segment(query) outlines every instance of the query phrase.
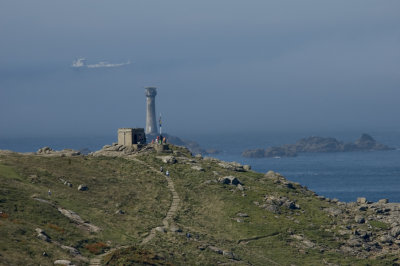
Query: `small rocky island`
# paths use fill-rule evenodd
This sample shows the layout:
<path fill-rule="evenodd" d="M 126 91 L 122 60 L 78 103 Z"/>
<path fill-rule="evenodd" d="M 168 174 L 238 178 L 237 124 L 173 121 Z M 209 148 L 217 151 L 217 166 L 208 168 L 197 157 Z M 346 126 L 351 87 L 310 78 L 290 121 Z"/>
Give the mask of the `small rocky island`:
<path fill-rule="evenodd" d="M 294 157 L 298 155 L 298 153 L 317 152 L 343 152 L 366 151 L 373 151 L 392 150 L 394 149 L 378 142 L 368 134 L 362 134 L 360 138 L 353 143 L 345 143 L 334 138 L 327 138 L 314 136 L 301 139 L 294 144 L 288 144 L 277 147 L 270 147 L 266 149 L 259 149 L 247 150 L 242 153 L 243 157 L 253 158 L 274 157 Z"/>

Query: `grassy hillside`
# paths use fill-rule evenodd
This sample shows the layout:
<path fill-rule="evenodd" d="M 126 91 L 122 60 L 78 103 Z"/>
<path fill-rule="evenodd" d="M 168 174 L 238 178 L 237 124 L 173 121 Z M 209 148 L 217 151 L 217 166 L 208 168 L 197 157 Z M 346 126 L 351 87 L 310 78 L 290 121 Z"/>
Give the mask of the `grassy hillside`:
<path fill-rule="evenodd" d="M 354 220 L 353 214 L 331 215 L 326 211 L 339 203 L 319 199 L 314 193 L 299 185 L 288 182 L 277 174 L 266 175 L 249 171 L 238 172 L 223 165 L 218 160 L 193 157 L 183 148 L 173 147 L 177 163 L 163 163 L 158 153 L 151 149 L 130 155 L 88 156 L 61 156 L 27 155 L 5 152 L 0 152 L 0 263 L 4 265 L 53 265 L 54 260 L 67 259 L 78 265 L 101 263 L 111 265 L 147 264 L 160 265 L 212 265 L 219 264 L 280 265 L 318 265 L 329 264 L 352 265 L 392 265 L 398 262 L 398 244 L 394 243 L 366 252 L 357 247 L 355 252 L 344 249 L 354 230 L 369 230 L 376 234 L 383 230 L 390 229 L 388 224 L 378 221 L 356 225 L 351 222 L 350 234 L 339 234 L 345 222 Z M 217 182 L 223 176 L 234 176 L 244 185 L 238 186 Z M 86 222 L 82 224 L 63 215 L 60 209 L 73 211 Z M 173 197 L 171 184 L 180 199 L 176 201 L 176 210 L 170 210 Z M 49 241 L 38 238 L 37 228 L 43 229 Z M 169 171 L 172 179 L 168 179 L 159 170 L 160 166 Z M 100 228 L 97 232 L 87 229 L 89 223 Z M 77 189 L 82 183 L 89 189 L 83 192 Z M 142 241 L 147 237 L 149 241 Z"/>

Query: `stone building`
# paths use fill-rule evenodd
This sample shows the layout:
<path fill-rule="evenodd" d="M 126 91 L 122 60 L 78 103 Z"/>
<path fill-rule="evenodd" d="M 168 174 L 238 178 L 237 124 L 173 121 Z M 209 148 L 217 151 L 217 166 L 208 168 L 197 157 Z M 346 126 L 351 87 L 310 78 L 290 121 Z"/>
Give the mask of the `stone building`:
<path fill-rule="evenodd" d="M 118 129 L 118 145 L 131 146 L 138 144 L 146 144 L 146 136 L 143 128 L 122 128 Z"/>

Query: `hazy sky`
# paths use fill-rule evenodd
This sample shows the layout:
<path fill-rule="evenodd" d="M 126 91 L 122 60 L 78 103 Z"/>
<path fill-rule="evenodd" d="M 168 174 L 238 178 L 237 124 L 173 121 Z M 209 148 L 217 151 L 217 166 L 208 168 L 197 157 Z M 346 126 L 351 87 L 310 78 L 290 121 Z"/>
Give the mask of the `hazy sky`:
<path fill-rule="evenodd" d="M 239 131 L 316 129 L 327 130 L 346 128 L 364 131 L 370 129 L 400 129 L 400 0 L 372 1 L 367 0 L 303 1 L 238 1 L 234 0 L 170 1 L 133 1 L 74 0 L 62 1 L 3 0 L 0 4 L 0 137 L 16 136 L 76 135 L 83 134 L 114 135 L 118 127 L 145 127 L 145 86 L 158 86 L 157 113 L 162 112 L 165 129 L 174 134 L 212 131 L 225 132 Z M 72 61 L 84 56 L 90 64 L 106 61 L 112 63 L 132 61 L 130 65 L 113 68 L 72 69 Z"/>

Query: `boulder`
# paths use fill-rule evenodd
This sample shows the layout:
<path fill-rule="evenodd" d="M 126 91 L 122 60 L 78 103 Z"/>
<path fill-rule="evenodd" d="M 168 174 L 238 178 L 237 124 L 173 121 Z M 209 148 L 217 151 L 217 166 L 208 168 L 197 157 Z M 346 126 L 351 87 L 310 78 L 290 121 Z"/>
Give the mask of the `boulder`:
<path fill-rule="evenodd" d="M 46 146 L 47 147 L 40 148 L 37 152 L 37 154 L 48 154 L 52 152 L 54 150 L 52 149 L 51 148 Z"/>
<path fill-rule="evenodd" d="M 198 171 L 205 171 L 205 169 L 200 166 L 194 165 L 196 166 L 192 166 L 191 169 Z"/>
<path fill-rule="evenodd" d="M 54 265 L 72 265 L 71 261 L 67 260 L 56 260 L 55 262 L 54 260 Z"/>
<path fill-rule="evenodd" d="M 390 235 L 395 238 L 400 235 L 400 226 L 395 226 L 397 227 L 393 227 L 390 231 Z"/>
<path fill-rule="evenodd" d="M 159 156 L 158 158 L 162 160 L 163 163 L 171 164 L 175 164 L 177 161 L 175 157 L 173 156 Z"/>
<path fill-rule="evenodd" d="M 113 146 L 109 145 L 105 145 L 103 148 L 104 151 L 119 151 L 121 147 L 122 149 L 123 145 L 119 145 Z"/>
<path fill-rule="evenodd" d="M 242 191 L 246 190 L 243 188 L 245 187 L 240 184 L 238 184 L 237 187 L 238 190 Z"/>
<path fill-rule="evenodd" d="M 246 171 L 250 171 L 251 170 L 251 166 L 249 165 L 243 165 L 243 169 Z"/>
<path fill-rule="evenodd" d="M 337 216 L 343 213 L 343 211 L 341 209 L 333 207 L 330 207 L 323 210 L 329 213 L 329 214 L 333 216 Z"/>
<path fill-rule="evenodd" d="M 355 222 L 360 224 L 365 223 L 365 218 L 361 216 L 357 215 L 356 217 L 355 215 Z"/>
<path fill-rule="evenodd" d="M 219 182 L 224 184 L 233 185 L 237 186 L 238 184 L 243 185 L 236 177 L 232 176 L 227 176 L 219 178 Z"/>
<path fill-rule="evenodd" d="M 80 253 L 77 249 L 72 247 L 68 246 L 61 245 L 61 247 L 60 245 L 61 249 L 67 250 L 70 254 L 75 255 L 79 255 Z"/>
<path fill-rule="evenodd" d="M 385 204 L 389 203 L 389 200 L 387 199 L 381 199 L 377 202 L 380 204 Z"/>
<path fill-rule="evenodd" d="M 47 242 L 51 242 L 51 240 L 49 236 L 45 233 L 45 231 L 39 228 L 36 228 L 35 230 L 37 233 L 37 237 L 42 240 Z"/>
<path fill-rule="evenodd" d="M 156 231 L 164 233 L 166 232 L 166 229 L 164 227 L 160 226 L 159 226 L 155 228 Z"/>
<path fill-rule="evenodd" d="M 125 211 L 121 210 L 118 210 L 114 213 L 117 214 L 121 214 L 119 215 L 125 214 Z"/>
<path fill-rule="evenodd" d="M 208 246 L 208 250 L 209 248 L 210 250 L 219 254 L 223 254 L 223 251 L 220 249 L 214 246 Z"/>
<path fill-rule="evenodd" d="M 379 238 L 379 242 L 385 244 L 389 244 L 393 243 L 394 239 L 392 236 L 388 235 L 384 235 Z"/>
<path fill-rule="evenodd" d="M 219 166 L 225 169 L 226 169 L 239 172 L 243 172 L 245 171 L 243 166 L 240 164 L 236 162 L 221 162 L 217 164 L 219 165 Z"/>
<path fill-rule="evenodd" d="M 366 198 L 364 197 L 361 197 L 357 198 L 357 203 L 362 204 L 367 204 L 368 202 Z"/>
<path fill-rule="evenodd" d="M 88 186 L 83 184 L 81 184 L 78 186 L 78 190 L 81 191 L 85 191 L 89 190 Z"/>
<path fill-rule="evenodd" d="M 181 233 L 182 231 L 183 230 L 178 227 L 174 225 L 173 225 L 171 226 L 170 227 L 170 231 L 176 233 Z"/>

